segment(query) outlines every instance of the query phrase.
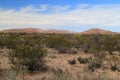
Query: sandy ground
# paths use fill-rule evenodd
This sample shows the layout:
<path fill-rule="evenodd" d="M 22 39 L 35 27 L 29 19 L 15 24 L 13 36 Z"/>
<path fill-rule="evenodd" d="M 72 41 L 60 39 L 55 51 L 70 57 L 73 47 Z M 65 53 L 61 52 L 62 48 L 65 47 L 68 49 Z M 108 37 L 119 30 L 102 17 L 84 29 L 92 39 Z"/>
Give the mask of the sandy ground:
<path fill-rule="evenodd" d="M 82 73 L 84 74 L 86 70 L 87 72 L 87 65 L 85 64 L 80 64 L 77 60 L 77 58 L 81 56 L 82 57 L 89 57 L 94 55 L 88 54 L 84 54 L 83 52 L 79 52 L 79 53 L 74 55 L 70 54 L 61 54 L 54 50 L 50 49 L 48 49 L 49 54 L 47 54 L 47 55 L 44 59 L 47 66 L 52 69 L 54 68 L 55 69 L 61 69 L 65 71 L 66 70 L 73 74 L 73 75 L 77 73 Z M 3 69 L 9 69 L 10 67 L 10 63 L 8 57 L 8 56 L 5 51 L 1 49 L 0 52 L 0 64 L 1 62 L 0 67 Z M 94 74 L 100 76 L 97 74 L 102 73 L 100 74 L 105 73 L 110 77 L 115 78 L 118 78 L 115 80 L 120 80 L 120 72 L 114 72 L 110 70 L 105 70 L 99 69 L 94 72 Z M 48 75 L 45 73 L 39 73 L 35 75 L 27 75 L 29 76 L 29 80 L 37 80 L 38 77 L 38 80 L 41 78 L 41 75 L 44 76 Z M 69 62 L 67 61 L 72 59 L 76 59 L 76 61 L 77 61 L 75 65 L 72 65 L 68 63 Z M 51 57 L 51 55 L 53 56 L 55 57 Z"/>

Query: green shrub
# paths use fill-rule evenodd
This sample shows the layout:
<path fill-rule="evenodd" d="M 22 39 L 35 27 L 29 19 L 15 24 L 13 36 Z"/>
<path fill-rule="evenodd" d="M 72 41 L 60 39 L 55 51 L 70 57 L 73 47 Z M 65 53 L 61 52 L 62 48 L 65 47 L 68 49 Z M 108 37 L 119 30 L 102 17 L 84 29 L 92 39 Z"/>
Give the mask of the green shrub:
<path fill-rule="evenodd" d="M 48 47 L 57 49 L 60 53 L 65 53 L 72 47 L 72 43 L 71 40 L 70 40 L 65 37 L 56 35 L 52 35 L 47 37 L 44 39 L 44 42 Z"/>
<path fill-rule="evenodd" d="M 77 54 L 78 52 L 77 48 L 71 48 L 72 49 L 68 50 L 68 53 L 71 54 Z"/>
<path fill-rule="evenodd" d="M 81 63 L 85 64 L 89 62 L 89 59 L 85 58 L 79 57 L 77 60 Z"/>
<path fill-rule="evenodd" d="M 101 67 L 101 64 L 102 62 L 100 58 L 94 58 L 92 59 L 91 59 L 89 64 L 88 65 L 89 70 L 94 71 L 96 69 Z"/>
<path fill-rule="evenodd" d="M 111 70 L 116 71 L 116 70 L 120 71 L 120 56 L 114 55 L 113 54 L 110 58 L 109 60 L 108 58 L 108 61 L 111 67 Z"/>
<path fill-rule="evenodd" d="M 93 50 L 90 52 L 96 57 L 100 57 L 98 58 L 104 59 L 106 57 L 107 53 L 108 52 L 103 51 L 99 51 Z"/>
<path fill-rule="evenodd" d="M 21 69 L 21 68 L 25 68 L 29 71 L 32 72 L 37 70 L 41 70 L 41 68 L 42 68 L 44 63 L 43 58 L 45 55 L 45 50 L 43 50 L 43 49 L 38 46 L 40 45 L 34 44 L 30 44 L 26 45 L 17 45 L 15 49 L 14 49 L 9 53 L 9 57 L 11 61 L 11 62 L 14 66 L 14 68 Z"/>
<path fill-rule="evenodd" d="M 107 38 L 105 38 L 104 42 L 103 40 L 104 45 L 103 48 L 104 50 L 109 52 L 111 55 L 113 51 L 120 51 L 120 38 L 119 37 L 120 35 L 117 36 L 107 36 Z"/>

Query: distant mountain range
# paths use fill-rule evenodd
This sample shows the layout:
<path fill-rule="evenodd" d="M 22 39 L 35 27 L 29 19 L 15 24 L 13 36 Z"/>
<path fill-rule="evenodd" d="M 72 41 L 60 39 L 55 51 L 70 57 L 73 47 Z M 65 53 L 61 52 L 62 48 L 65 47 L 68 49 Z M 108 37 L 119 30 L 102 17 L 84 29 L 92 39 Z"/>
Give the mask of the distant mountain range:
<path fill-rule="evenodd" d="M 54 29 L 46 30 L 34 28 L 25 28 L 21 29 L 12 29 L 4 30 L 0 31 L 2 33 L 43 33 L 54 34 L 52 33 L 61 34 L 87 34 L 85 35 L 92 34 L 120 34 L 120 33 L 110 31 L 104 30 L 98 28 L 94 28 L 87 30 L 83 32 L 75 32 L 64 30 L 56 30 Z"/>
<path fill-rule="evenodd" d="M 24 28 L 22 29 L 13 29 L 3 30 L 0 32 L 7 33 L 52 33 L 50 34 L 55 33 L 63 34 L 66 33 L 75 33 L 70 31 L 64 30 L 58 30 L 52 29 L 46 30 L 34 28 Z"/>

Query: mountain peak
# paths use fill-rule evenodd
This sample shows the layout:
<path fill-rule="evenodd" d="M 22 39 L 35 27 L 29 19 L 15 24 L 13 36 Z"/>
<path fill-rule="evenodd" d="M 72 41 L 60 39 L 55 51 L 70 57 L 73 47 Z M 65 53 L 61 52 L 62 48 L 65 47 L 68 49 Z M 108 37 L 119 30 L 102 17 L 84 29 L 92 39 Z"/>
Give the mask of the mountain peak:
<path fill-rule="evenodd" d="M 84 34 L 115 34 L 115 32 L 110 31 L 97 28 L 94 28 L 87 30 L 81 33 Z"/>
<path fill-rule="evenodd" d="M 92 29 L 88 29 L 91 30 L 103 30 L 99 28 L 90 28 Z"/>

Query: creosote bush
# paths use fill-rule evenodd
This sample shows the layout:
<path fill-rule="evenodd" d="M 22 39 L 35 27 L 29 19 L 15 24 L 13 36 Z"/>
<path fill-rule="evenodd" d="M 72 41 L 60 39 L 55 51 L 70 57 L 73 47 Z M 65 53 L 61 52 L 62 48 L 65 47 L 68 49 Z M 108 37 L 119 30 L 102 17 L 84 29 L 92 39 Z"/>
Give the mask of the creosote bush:
<path fill-rule="evenodd" d="M 81 63 L 85 64 L 89 62 L 89 60 L 90 59 L 86 58 L 79 57 L 77 60 Z"/>
<path fill-rule="evenodd" d="M 53 48 L 57 50 L 61 53 L 67 53 L 67 51 L 71 49 L 72 45 L 72 41 L 65 37 L 58 35 L 52 35 L 50 36 L 49 36 L 44 39 L 44 43 L 50 48 Z"/>
<path fill-rule="evenodd" d="M 17 45 L 15 49 L 14 49 L 9 53 L 9 57 L 11 61 L 11 62 L 14 66 L 13 67 L 18 69 L 22 69 L 20 68 L 25 69 L 26 69 L 31 72 L 35 71 L 42 70 L 42 68 L 44 64 L 43 58 L 45 55 L 45 50 L 42 49 L 39 45 L 35 44 L 29 44 L 25 45 Z"/>

